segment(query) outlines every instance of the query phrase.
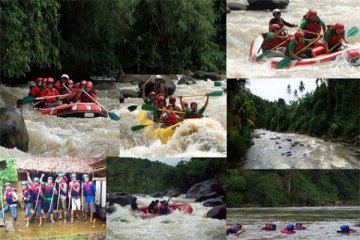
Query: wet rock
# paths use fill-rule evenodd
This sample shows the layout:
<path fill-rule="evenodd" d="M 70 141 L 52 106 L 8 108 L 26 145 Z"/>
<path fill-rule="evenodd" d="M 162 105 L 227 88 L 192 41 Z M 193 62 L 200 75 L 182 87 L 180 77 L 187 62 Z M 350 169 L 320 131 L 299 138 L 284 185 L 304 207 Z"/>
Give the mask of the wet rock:
<path fill-rule="evenodd" d="M 254 141 L 250 140 L 249 143 L 250 146 L 253 146 L 255 144 Z"/>
<path fill-rule="evenodd" d="M 304 147 L 304 144 L 299 144 L 299 146 Z"/>
<path fill-rule="evenodd" d="M 279 142 L 274 143 L 277 144 L 279 144 Z"/>
<path fill-rule="evenodd" d="M 276 8 L 283 9 L 287 7 L 289 3 L 289 0 L 248 0 L 249 5 L 247 9 L 250 10 L 264 10 L 269 9 L 271 10 Z"/>
<path fill-rule="evenodd" d="M 182 85 L 187 84 L 185 85 L 197 84 L 195 80 L 191 77 L 193 76 L 183 76 L 177 83 L 177 85 Z"/>
<path fill-rule="evenodd" d="M 286 155 L 287 157 L 292 156 L 292 154 L 290 153 Z"/>
<path fill-rule="evenodd" d="M 293 140 L 291 139 L 285 139 L 290 142 L 291 141 Z"/>
<path fill-rule="evenodd" d="M 281 139 L 281 138 L 277 136 L 278 137 L 273 137 L 275 138 L 271 137 L 270 140 L 276 140 Z"/>
<path fill-rule="evenodd" d="M 230 12 L 231 11 L 246 10 L 247 9 L 247 5 L 235 2 L 227 2 L 227 9 L 228 7 Z"/>
<path fill-rule="evenodd" d="M 186 196 L 186 198 L 198 198 L 203 195 L 209 194 L 215 192 L 219 195 L 225 195 L 225 191 L 217 179 L 211 179 L 192 185 L 191 188 L 187 191 Z"/>
<path fill-rule="evenodd" d="M 224 203 L 222 199 L 218 198 L 211 198 L 213 199 L 209 199 L 205 201 L 204 200 L 203 206 L 207 207 L 211 207 L 223 205 Z"/>
<path fill-rule="evenodd" d="M 124 98 L 134 98 L 138 97 L 138 93 L 136 91 L 128 89 L 122 89 L 121 91 L 120 89 L 120 94 L 124 96 Z"/>
<path fill-rule="evenodd" d="M 306 146 L 311 147 L 311 145 L 309 144 Z"/>
<path fill-rule="evenodd" d="M 282 149 L 282 147 L 280 146 L 277 148 Z"/>
<path fill-rule="evenodd" d="M 115 193 L 110 193 L 108 198 L 110 198 L 106 200 L 109 202 L 109 206 L 111 206 L 114 204 L 118 204 L 122 206 L 130 205 L 134 197 L 130 194 L 126 192 L 113 192 Z"/>
<path fill-rule="evenodd" d="M 106 212 L 107 214 L 111 214 L 115 212 L 116 212 L 116 207 L 114 206 L 110 206 L 106 208 Z"/>
<path fill-rule="evenodd" d="M 261 133 L 261 135 L 266 135 L 266 133 Z"/>
<path fill-rule="evenodd" d="M 5 107 L 0 109 L 0 146 L 7 148 L 16 148 L 22 151 L 27 152 L 29 148 L 29 137 L 28 133 L 22 114 L 20 110 L 14 107 Z"/>
<path fill-rule="evenodd" d="M 257 139 L 262 137 L 258 134 L 256 134 L 252 137 L 254 138 L 258 138 Z"/>
<path fill-rule="evenodd" d="M 207 81 L 207 79 L 209 79 L 213 81 L 218 80 L 222 80 L 219 77 L 218 73 L 214 72 L 207 72 L 200 70 L 194 72 L 193 77 L 194 79 L 198 79 Z"/>
<path fill-rule="evenodd" d="M 157 192 L 151 195 L 153 198 L 159 198 L 163 196 L 163 194 L 159 192 Z"/>
<path fill-rule="evenodd" d="M 226 205 L 224 204 L 225 205 L 216 206 L 210 210 L 208 211 L 207 216 L 209 218 L 213 218 L 223 220 L 221 219 L 226 219 Z"/>
<path fill-rule="evenodd" d="M 171 197 L 169 196 L 175 197 L 179 196 L 179 193 L 173 190 L 168 190 L 164 192 L 163 195 L 164 196 L 168 196 Z"/>
<path fill-rule="evenodd" d="M 285 155 L 291 154 L 291 151 L 287 151 L 289 152 L 281 153 L 282 156 Z"/>
<path fill-rule="evenodd" d="M 196 198 L 195 202 L 202 202 L 208 199 L 209 199 L 217 197 L 218 194 L 216 192 L 212 192 L 212 193 L 202 195 L 197 198 Z"/>
<path fill-rule="evenodd" d="M 147 81 L 145 80 L 149 79 L 150 75 L 145 75 L 129 74 L 125 74 L 121 75 L 119 79 L 120 83 L 135 83 L 139 81 Z"/>
<path fill-rule="evenodd" d="M 193 76 L 194 74 L 191 70 L 187 69 L 186 71 L 185 69 L 185 75 L 188 76 Z"/>
<path fill-rule="evenodd" d="M 125 98 L 124 95 L 120 94 L 120 98 L 119 99 L 120 103 L 124 103 Z"/>

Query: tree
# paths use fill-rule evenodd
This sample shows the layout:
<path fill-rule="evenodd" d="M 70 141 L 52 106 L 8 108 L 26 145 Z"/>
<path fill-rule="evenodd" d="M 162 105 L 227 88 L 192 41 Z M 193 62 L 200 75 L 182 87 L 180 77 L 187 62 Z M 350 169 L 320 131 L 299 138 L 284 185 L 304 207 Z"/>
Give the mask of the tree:
<path fill-rule="evenodd" d="M 296 88 L 293 92 L 294 98 L 297 99 L 298 99 L 298 95 L 297 90 Z"/>
<path fill-rule="evenodd" d="M 287 89 L 286 89 L 289 96 L 289 99 L 288 99 L 290 103 L 290 97 L 292 90 L 290 84 L 288 84 Z"/>
<path fill-rule="evenodd" d="M 299 88 L 299 90 L 302 94 L 303 97 L 303 91 L 305 90 L 305 86 L 303 82 L 304 81 L 300 81 L 300 84 L 298 90 Z"/>

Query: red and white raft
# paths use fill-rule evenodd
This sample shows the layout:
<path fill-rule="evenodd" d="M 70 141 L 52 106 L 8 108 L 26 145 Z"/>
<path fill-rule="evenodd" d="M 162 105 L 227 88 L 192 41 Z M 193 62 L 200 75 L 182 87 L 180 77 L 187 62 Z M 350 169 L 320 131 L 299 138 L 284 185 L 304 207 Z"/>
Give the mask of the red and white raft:
<path fill-rule="evenodd" d="M 314 57 L 312 58 L 304 59 L 301 61 L 292 60 L 286 67 L 287 68 L 302 66 L 317 65 L 326 62 L 334 60 L 339 57 L 343 57 L 346 60 L 352 63 L 356 62 L 360 57 L 360 47 L 352 47 L 349 45 L 345 45 L 345 48 L 346 49 L 331 53 L 325 53 L 325 47 L 321 45 L 322 46 L 317 46 L 312 48 L 312 53 Z M 252 62 L 256 62 L 256 57 L 262 54 L 261 45 L 263 41 L 263 37 L 261 35 L 254 39 L 251 43 L 250 51 L 249 56 L 249 60 Z M 276 68 L 277 63 L 284 59 L 280 57 L 276 57 L 268 58 L 264 57 L 258 62 L 262 63 L 270 61 L 272 68 Z"/>
<path fill-rule="evenodd" d="M 51 108 L 38 108 L 37 111 L 43 114 L 48 115 L 54 115 L 60 117 L 69 117 L 86 118 L 103 117 L 107 118 L 109 116 L 108 115 L 107 111 L 98 105 L 94 103 L 83 103 L 79 102 L 77 103 L 69 104 L 65 104 Z"/>
<path fill-rule="evenodd" d="M 194 211 L 193 210 L 190 204 L 182 203 L 171 203 L 173 204 L 169 204 L 170 214 L 177 210 L 185 214 L 190 214 Z M 151 218 L 162 215 L 159 213 L 149 213 L 148 211 L 148 207 L 146 206 L 140 206 L 139 208 L 144 218 Z"/>

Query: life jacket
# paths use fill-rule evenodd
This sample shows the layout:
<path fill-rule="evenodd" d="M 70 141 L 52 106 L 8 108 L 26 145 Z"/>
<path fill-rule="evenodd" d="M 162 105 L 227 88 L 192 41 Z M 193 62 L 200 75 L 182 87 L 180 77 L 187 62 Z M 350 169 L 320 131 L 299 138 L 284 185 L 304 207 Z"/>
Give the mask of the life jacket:
<path fill-rule="evenodd" d="M 13 192 L 14 192 L 17 190 L 13 188 L 9 188 L 11 189 L 7 190 L 5 194 L 6 200 L 8 204 L 8 205 L 17 204 L 17 201 L 14 201 L 12 197 Z"/>
<path fill-rule="evenodd" d="M 35 203 L 37 199 L 39 191 L 39 187 L 41 187 L 41 185 L 36 186 L 35 183 L 31 183 L 30 186 L 30 191 L 31 189 L 33 203 Z M 39 196 L 39 201 L 41 204 L 41 198 L 42 198 L 40 194 Z"/>
<path fill-rule="evenodd" d="M 176 114 L 169 112 L 168 113 L 168 117 L 164 122 L 164 124 L 166 127 L 169 126 L 176 124 L 178 122 L 176 116 Z"/>
<path fill-rule="evenodd" d="M 77 197 L 80 196 L 80 192 L 81 191 L 77 192 L 73 189 L 78 188 L 79 188 L 79 184 L 80 186 L 79 182 L 74 183 L 76 184 L 72 184 L 71 192 L 71 196 L 73 197 Z"/>
<path fill-rule="evenodd" d="M 344 30 L 342 33 L 338 34 L 336 31 L 335 24 L 329 24 L 328 26 L 327 24 L 328 30 L 329 31 L 331 31 L 331 36 L 329 40 L 328 39 L 328 44 L 334 45 L 340 42 L 344 37 Z"/>
<path fill-rule="evenodd" d="M 22 190 L 22 196 L 28 198 L 30 199 L 28 200 L 24 200 L 25 203 L 29 203 L 33 201 L 31 189 L 28 187 L 27 188 Z"/>
<path fill-rule="evenodd" d="M 194 111 L 196 112 L 191 112 L 191 114 L 189 115 L 187 114 L 186 113 L 184 118 L 186 119 L 193 118 L 202 118 L 202 116 L 197 112 L 199 111 Z"/>
<path fill-rule="evenodd" d="M 278 24 L 280 28 L 283 28 L 285 25 L 282 18 L 278 18 L 280 19 L 274 17 L 275 21 L 275 23 L 271 23 L 274 24 Z M 270 26 L 271 24 L 269 24 L 269 28 Z"/>
<path fill-rule="evenodd" d="M 61 182 L 60 184 L 60 195 L 62 196 L 66 196 L 66 192 L 64 192 L 61 188 L 62 187 L 64 186 L 65 182 Z"/>
<path fill-rule="evenodd" d="M 88 103 L 86 102 L 92 103 L 93 101 L 87 94 L 83 92 L 81 95 L 81 102 L 83 102 Z M 96 92 L 93 90 L 89 91 L 91 92 L 87 92 L 92 98 L 96 100 Z"/>
<path fill-rule="evenodd" d="M 51 185 L 46 184 L 44 188 L 44 197 L 52 197 L 54 184 L 53 182 Z"/>
<path fill-rule="evenodd" d="M 40 87 L 36 86 L 32 86 L 31 88 L 30 86 L 30 90 L 28 96 L 39 97 L 41 96 L 42 89 Z"/>
<path fill-rule="evenodd" d="M 161 214 L 168 214 L 169 212 L 169 210 L 168 205 L 164 204 L 161 204 L 159 208 L 160 215 Z"/>
<path fill-rule="evenodd" d="M 268 33 L 263 33 L 262 35 L 264 39 L 262 44 L 261 47 L 263 49 L 271 49 L 276 46 L 283 42 L 283 39 L 278 38 L 280 37 L 273 38 L 269 41 L 265 41 L 266 37 Z M 284 45 L 286 43 L 285 41 Z"/>
<path fill-rule="evenodd" d="M 305 14 L 304 18 L 306 19 L 307 25 L 303 30 L 312 31 L 310 32 L 320 33 L 321 31 L 321 27 L 320 18 L 318 18 L 314 21 L 311 21 Z M 305 34 L 304 38 L 312 38 L 317 37 L 314 34 L 306 33 Z"/>
<path fill-rule="evenodd" d="M 240 230 L 242 230 L 240 228 L 236 227 L 230 227 L 226 229 L 226 233 L 227 235 L 230 234 L 234 234 L 238 232 Z"/>
<path fill-rule="evenodd" d="M 95 192 L 92 187 L 93 184 L 90 180 L 88 183 L 84 182 L 83 189 L 84 196 L 94 196 L 95 194 Z"/>
<path fill-rule="evenodd" d="M 290 41 L 286 48 L 286 55 L 289 56 L 289 46 L 291 42 L 295 42 L 296 47 L 294 53 L 295 54 L 296 54 L 305 47 L 305 42 L 303 43 L 299 43 L 301 42 L 296 41 L 294 37 L 293 36 L 290 40 Z"/>
<path fill-rule="evenodd" d="M 41 93 L 41 97 L 55 96 L 60 94 L 59 93 L 53 86 L 52 90 L 48 90 L 47 88 L 43 89 Z M 53 98 L 49 98 L 45 100 L 45 105 L 51 104 L 56 102 L 57 101 L 55 97 Z"/>

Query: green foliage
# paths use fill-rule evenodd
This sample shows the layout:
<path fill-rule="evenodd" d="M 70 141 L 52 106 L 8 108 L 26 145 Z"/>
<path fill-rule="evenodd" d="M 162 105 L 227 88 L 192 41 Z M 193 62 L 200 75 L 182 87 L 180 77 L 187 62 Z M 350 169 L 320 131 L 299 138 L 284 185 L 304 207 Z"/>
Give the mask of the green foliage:
<path fill-rule="evenodd" d="M 228 207 L 235 207 L 250 206 L 265 207 L 288 206 L 307 206 L 334 205 L 336 201 L 346 201 L 346 204 L 355 205 L 359 204 L 360 198 L 358 191 L 360 184 L 359 180 L 360 176 L 360 172 L 355 170 L 260 170 L 250 170 L 228 169 L 227 203 Z"/>
<path fill-rule="evenodd" d="M 155 192 L 159 192 L 171 189 L 184 193 L 194 184 L 203 181 L 213 178 L 225 181 L 226 179 L 224 175 L 225 169 L 226 171 L 225 159 L 221 158 L 202 159 L 193 159 L 189 162 L 181 161 L 174 167 L 159 162 L 155 162 L 143 159 L 123 158 L 109 157 L 107 160 L 108 172 L 107 174 L 108 192 L 121 191 L 126 191 L 132 193 L 144 193 L 149 194 Z"/>

